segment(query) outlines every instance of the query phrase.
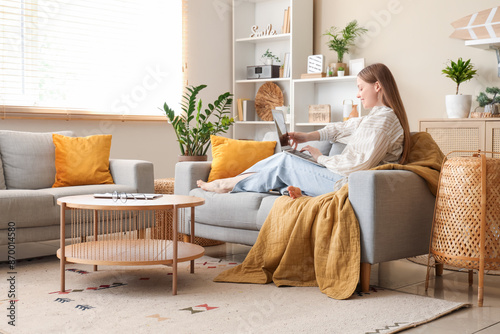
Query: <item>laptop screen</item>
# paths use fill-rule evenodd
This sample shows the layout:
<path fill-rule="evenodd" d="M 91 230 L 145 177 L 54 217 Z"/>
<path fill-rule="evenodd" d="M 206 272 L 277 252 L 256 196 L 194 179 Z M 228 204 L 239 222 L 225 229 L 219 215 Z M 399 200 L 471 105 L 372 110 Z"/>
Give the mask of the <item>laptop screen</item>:
<path fill-rule="evenodd" d="M 276 129 L 277 134 L 280 142 L 281 147 L 284 147 L 289 146 L 289 141 L 287 128 L 284 115 L 282 111 L 274 110 L 272 110 L 272 113 Z"/>

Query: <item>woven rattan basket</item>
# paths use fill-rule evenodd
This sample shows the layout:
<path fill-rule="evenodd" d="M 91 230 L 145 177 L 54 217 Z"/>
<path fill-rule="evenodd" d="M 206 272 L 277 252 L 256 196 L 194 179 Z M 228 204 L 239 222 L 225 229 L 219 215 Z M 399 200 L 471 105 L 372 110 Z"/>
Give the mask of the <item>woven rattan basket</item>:
<path fill-rule="evenodd" d="M 500 159 L 486 157 L 486 153 L 494 152 L 477 152 L 473 157 L 452 157 L 444 160 L 442 167 L 436 201 L 429 254 L 433 256 L 436 262 L 462 268 L 479 270 L 479 286 L 478 305 L 482 307 L 483 282 L 484 270 L 500 270 Z"/>
<path fill-rule="evenodd" d="M 170 240 L 173 234 L 172 223 L 173 216 L 172 212 L 167 212 L 165 221 L 163 217 L 164 213 L 158 213 L 157 223 L 153 231 L 153 236 L 162 236 L 166 235 Z M 157 179 L 154 181 L 155 193 L 162 194 L 173 194 L 174 192 L 175 178 L 166 178 L 164 179 Z M 204 247 L 224 244 L 224 242 L 216 240 L 208 239 L 195 236 L 193 243 Z M 178 237 L 178 241 L 188 241 L 189 239 L 187 235 L 179 232 Z M 184 216 L 181 212 L 180 220 L 184 220 Z M 162 222 L 167 222 L 166 227 Z"/>

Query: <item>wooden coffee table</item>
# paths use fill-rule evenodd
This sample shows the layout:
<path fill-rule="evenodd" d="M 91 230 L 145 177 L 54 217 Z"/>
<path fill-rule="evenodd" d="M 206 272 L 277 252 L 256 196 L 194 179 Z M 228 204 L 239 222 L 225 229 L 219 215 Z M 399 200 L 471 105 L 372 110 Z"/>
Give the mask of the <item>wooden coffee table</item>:
<path fill-rule="evenodd" d="M 194 274 L 194 260 L 204 255 L 204 248 L 195 244 L 178 241 L 179 209 L 190 208 L 191 212 L 190 232 L 191 242 L 194 242 L 194 229 L 195 207 L 204 204 L 204 199 L 198 197 L 178 195 L 164 195 L 158 198 L 149 200 L 139 199 L 129 199 L 125 201 L 118 199 L 109 199 L 95 198 L 91 195 L 61 197 L 56 201 L 60 206 L 61 247 L 56 254 L 60 258 L 61 292 L 65 292 L 65 263 L 74 263 L 93 264 L 96 271 L 98 265 L 172 265 L 173 271 L 172 294 L 177 295 L 177 266 L 179 262 L 191 261 L 190 270 Z M 173 231 L 172 240 L 168 240 L 166 228 L 155 228 L 159 219 L 166 219 L 168 211 L 173 212 L 172 227 Z M 65 239 L 67 210 L 69 210 L 71 235 L 71 244 L 67 245 Z"/>

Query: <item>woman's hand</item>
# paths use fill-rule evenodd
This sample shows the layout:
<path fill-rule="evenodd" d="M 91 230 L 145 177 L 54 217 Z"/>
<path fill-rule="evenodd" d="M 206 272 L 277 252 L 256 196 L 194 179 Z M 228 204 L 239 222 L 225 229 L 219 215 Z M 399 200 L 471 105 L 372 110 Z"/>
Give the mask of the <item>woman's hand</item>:
<path fill-rule="evenodd" d="M 301 153 L 303 151 L 307 151 L 311 154 L 315 161 L 317 161 L 319 156 L 323 155 L 319 149 L 308 145 L 306 146 L 305 146 L 301 149 Z"/>
<path fill-rule="evenodd" d="M 290 132 L 288 133 L 290 142 L 290 146 L 291 146 L 295 149 L 296 149 L 298 144 L 301 143 L 314 140 L 319 140 L 319 134 L 316 130 L 315 132 L 306 133 L 300 132 Z"/>

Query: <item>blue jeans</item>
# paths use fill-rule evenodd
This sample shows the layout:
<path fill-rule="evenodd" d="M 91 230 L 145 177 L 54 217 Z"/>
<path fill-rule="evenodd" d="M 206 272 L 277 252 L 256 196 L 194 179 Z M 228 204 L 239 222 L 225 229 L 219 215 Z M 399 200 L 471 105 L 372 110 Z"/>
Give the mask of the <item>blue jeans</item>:
<path fill-rule="evenodd" d="M 321 167 L 285 153 L 279 153 L 258 162 L 243 173 L 255 173 L 238 182 L 231 192 L 256 192 L 265 193 L 272 189 L 283 191 L 289 186 L 295 186 L 300 188 L 303 194 L 310 196 L 316 196 L 331 192 L 333 191 L 335 183 L 343 177 L 330 171 L 326 168 Z"/>

